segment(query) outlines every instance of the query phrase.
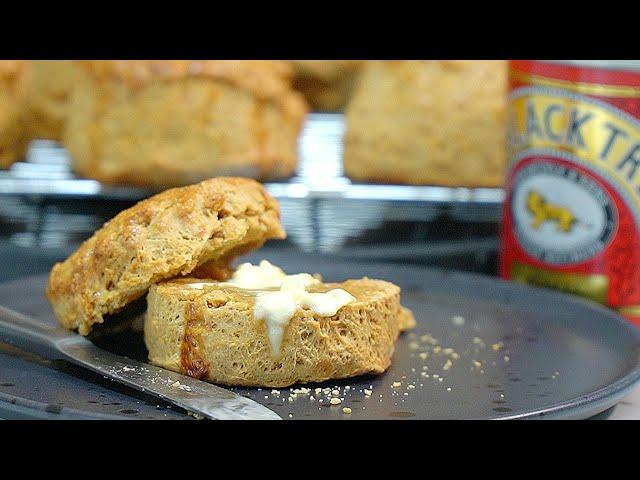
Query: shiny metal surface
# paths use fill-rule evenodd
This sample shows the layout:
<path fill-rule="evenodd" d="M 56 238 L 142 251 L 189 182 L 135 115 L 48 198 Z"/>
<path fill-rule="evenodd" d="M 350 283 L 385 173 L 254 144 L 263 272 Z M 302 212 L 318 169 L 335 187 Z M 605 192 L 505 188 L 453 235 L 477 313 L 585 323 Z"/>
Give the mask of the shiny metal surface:
<path fill-rule="evenodd" d="M 505 196 L 501 188 L 454 188 L 429 186 L 354 184 L 342 174 L 342 140 L 344 132 L 344 122 L 341 114 L 309 114 L 299 142 L 300 160 L 296 176 L 285 182 L 267 182 L 266 185 L 271 194 L 280 199 L 343 199 L 453 203 L 464 203 L 499 204 Z M 71 170 L 68 152 L 52 141 L 34 141 L 31 145 L 25 161 L 16 163 L 7 171 L 0 171 L 0 194 L 11 195 L 40 195 L 64 197 L 100 197 L 106 199 L 121 199 L 138 200 L 152 194 L 150 190 L 139 188 L 105 186 L 94 180 L 77 178 Z"/>
<path fill-rule="evenodd" d="M 255 401 L 223 388 L 119 355 L 108 352 L 94 345 L 88 339 L 0 306 L 0 340 L 25 350 L 33 352 L 52 359 L 61 359 L 69 361 L 99 374 L 106 378 L 167 401 L 188 411 L 206 418 L 222 420 L 252 419 L 257 420 L 276 420 L 280 418 L 276 413 Z"/>

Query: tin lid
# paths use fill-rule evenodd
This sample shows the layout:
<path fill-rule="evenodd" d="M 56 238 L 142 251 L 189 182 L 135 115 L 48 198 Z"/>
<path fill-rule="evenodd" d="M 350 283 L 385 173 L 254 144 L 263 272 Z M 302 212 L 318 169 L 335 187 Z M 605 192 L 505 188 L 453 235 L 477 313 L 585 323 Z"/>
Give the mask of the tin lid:
<path fill-rule="evenodd" d="M 568 65 L 581 67 L 604 68 L 615 70 L 640 71 L 640 60 L 542 60 L 542 62 Z"/>

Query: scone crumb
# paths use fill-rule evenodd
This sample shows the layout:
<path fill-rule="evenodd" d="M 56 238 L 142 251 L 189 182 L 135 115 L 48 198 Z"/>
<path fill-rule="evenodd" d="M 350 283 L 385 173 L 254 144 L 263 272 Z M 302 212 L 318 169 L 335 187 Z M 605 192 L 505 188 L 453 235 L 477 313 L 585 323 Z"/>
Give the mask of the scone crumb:
<path fill-rule="evenodd" d="M 393 382 L 392 387 L 393 388 L 397 388 L 401 386 L 401 382 Z"/>
<path fill-rule="evenodd" d="M 344 414 L 351 414 L 352 410 L 351 408 L 347 407 L 343 407 L 342 410 Z"/>
<path fill-rule="evenodd" d="M 461 326 L 465 324 L 465 319 L 464 317 L 459 315 L 454 315 L 456 316 L 451 317 L 451 321 L 453 325 L 457 326 Z"/>
<path fill-rule="evenodd" d="M 364 389 L 365 396 L 371 396 L 372 394 L 372 390 L 366 389 Z"/>
<path fill-rule="evenodd" d="M 338 398 L 335 397 L 330 399 L 330 404 L 333 405 L 339 405 L 341 402 L 342 401 Z"/>

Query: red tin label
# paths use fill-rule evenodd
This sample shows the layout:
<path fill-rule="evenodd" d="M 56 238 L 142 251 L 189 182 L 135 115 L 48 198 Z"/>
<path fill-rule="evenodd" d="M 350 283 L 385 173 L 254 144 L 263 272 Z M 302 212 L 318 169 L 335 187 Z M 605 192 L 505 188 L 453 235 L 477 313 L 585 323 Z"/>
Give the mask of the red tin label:
<path fill-rule="evenodd" d="M 618 310 L 633 322 L 640 325 L 640 72 L 612 70 L 535 61 L 511 61 L 510 66 L 510 87 L 508 133 L 509 165 L 506 182 L 506 199 L 503 210 L 499 272 L 502 278 L 559 289 L 587 297 Z"/>

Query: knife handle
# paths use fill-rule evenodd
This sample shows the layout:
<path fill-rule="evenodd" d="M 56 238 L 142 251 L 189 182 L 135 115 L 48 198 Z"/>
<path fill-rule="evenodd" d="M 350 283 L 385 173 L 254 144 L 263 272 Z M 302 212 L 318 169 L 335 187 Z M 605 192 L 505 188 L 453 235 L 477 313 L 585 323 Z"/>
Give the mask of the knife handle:
<path fill-rule="evenodd" d="M 32 320 L 28 317 L 12 310 L 0 306 L 0 341 L 14 346 L 27 351 L 35 353 L 49 359 L 59 359 L 64 358 L 64 354 L 59 351 L 58 342 L 65 338 L 69 338 L 75 336 L 58 328 L 48 326 Z"/>

